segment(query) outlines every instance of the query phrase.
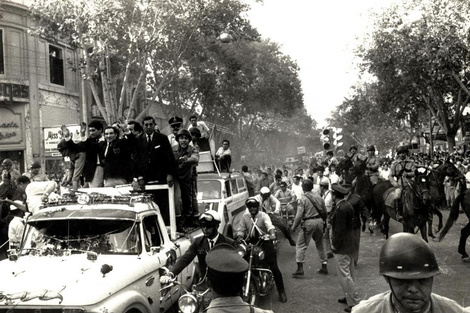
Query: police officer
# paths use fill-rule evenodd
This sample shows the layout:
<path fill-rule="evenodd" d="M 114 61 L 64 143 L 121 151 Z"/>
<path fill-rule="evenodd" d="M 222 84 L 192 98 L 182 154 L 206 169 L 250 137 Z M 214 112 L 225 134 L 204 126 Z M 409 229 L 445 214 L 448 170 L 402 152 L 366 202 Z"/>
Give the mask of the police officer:
<path fill-rule="evenodd" d="M 375 155 L 375 150 L 376 152 L 374 145 L 370 145 L 367 149 L 367 154 L 368 154 L 365 161 L 366 165 L 366 175 L 368 175 L 371 182 L 374 185 L 378 183 L 379 169 L 380 164 L 378 159 Z"/>
<path fill-rule="evenodd" d="M 296 254 L 297 270 L 292 274 L 295 278 L 304 276 L 303 264 L 305 257 L 305 253 L 312 238 L 314 240 L 322 267 L 317 272 L 321 274 L 328 274 L 327 263 L 327 259 L 323 243 L 324 243 L 323 233 L 327 216 L 327 212 L 323 198 L 316 193 L 312 192 L 313 188 L 313 182 L 308 179 L 303 181 L 302 185 L 304 194 L 299 200 L 298 209 L 291 230 L 294 233 L 297 227 L 301 225 L 302 230 L 299 234 L 296 245 Z"/>
<path fill-rule="evenodd" d="M 218 244 L 225 243 L 230 245 L 234 245 L 236 244 L 234 240 L 223 235 L 218 232 L 218 228 L 220 224 L 221 220 L 219 213 L 213 210 L 209 210 L 200 215 L 199 220 L 204 236 L 197 237 L 191 244 L 189 248 L 184 255 L 180 257 L 172 267 L 170 272 L 165 275 L 161 276 L 160 281 L 162 284 L 167 283 L 191 263 L 196 256 L 198 257 L 199 267 L 202 279 L 206 274 L 206 256 L 209 251 Z"/>
<path fill-rule="evenodd" d="M 433 277 L 441 273 L 437 263 L 435 255 L 426 242 L 413 234 L 407 233 L 397 233 L 389 238 L 382 247 L 380 255 L 380 274 L 383 275 L 390 288 L 389 291 L 376 295 L 369 299 L 362 302 L 353 308 L 352 313 L 370 313 L 389 312 L 412 313 L 454 313 L 470 312 L 470 308 L 464 308 L 454 301 L 445 297 L 432 293 L 433 281 Z"/>
<path fill-rule="evenodd" d="M 287 299 L 285 292 L 282 274 L 278 266 L 277 261 L 276 251 L 273 243 L 276 239 L 275 228 L 271 221 L 269 215 L 261 211 L 260 210 L 260 202 L 254 197 L 247 199 L 245 204 L 248 210 L 249 211 L 243 214 L 239 223 L 237 234 L 237 242 L 241 242 L 243 238 L 247 241 L 255 242 L 259 241 L 259 237 L 264 235 L 269 234 L 271 240 L 263 241 L 261 247 L 265 254 L 265 261 L 271 270 L 273 274 L 275 282 L 279 295 L 280 301 L 284 303 Z"/>
<path fill-rule="evenodd" d="M 207 254 L 206 260 L 208 269 L 207 274 L 208 282 L 212 290 L 212 300 L 209 306 L 206 310 L 207 313 L 252 313 L 272 313 L 273 311 L 256 308 L 244 302 L 240 296 L 245 279 L 245 274 L 248 269 L 248 262 L 241 257 L 232 246 L 225 244 L 219 244 Z"/>
<path fill-rule="evenodd" d="M 406 146 L 401 146 L 397 148 L 397 153 L 398 159 L 392 163 L 391 168 L 389 179 L 391 183 L 395 188 L 395 192 L 394 207 L 396 211 L 396 220 L 399 222 L 403 222 L 402 208 L 401 201 L 401 196 L 408 179 L 414 178 L 415 166 L 414 161 L 408 158 L 408 154 L 409 150 Z"/>

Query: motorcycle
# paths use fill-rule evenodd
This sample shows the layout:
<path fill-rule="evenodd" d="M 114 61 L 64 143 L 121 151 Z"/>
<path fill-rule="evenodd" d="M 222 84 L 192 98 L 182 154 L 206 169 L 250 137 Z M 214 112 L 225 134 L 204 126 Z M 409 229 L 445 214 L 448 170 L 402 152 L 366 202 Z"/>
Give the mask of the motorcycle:
<path fill-rule="evenodd" d="M 243 239 L 239 249 L 239 254 L 247 260 L 249 264 L 248 270 L 245 276 L 245 281 L 242 294 L 242 297 L 244 301 L 252 305 L 256 305 L 258 298 L 265 296 L 271 291 L 274 286 L 274 276 L 271 270 L 267 268 L 263 261 L 265 256 L 264 252 L 261 246 L 264 241 L 269 240 L 269 235 L 265 235 L 260 237 L 256 243 L 247 243 Z"/>
<path fill-rule="evenodd" d="M 206 309 L 210 302 L 210 297 L 206 296 L 209 292 L 211 288 L 203 288 L 201 291 L 200 284 L 194 284 L 190 290 L 175 278 L 174 278 L 164 287 L 160 289 L 160 293 L 165 292 L 165 290 L 170 290 L 173 286 L 177 285 L 181 287 L 184 292 L 178 299 L 178 312 L 183 313 L 191 313 L 202 312 Z"/>

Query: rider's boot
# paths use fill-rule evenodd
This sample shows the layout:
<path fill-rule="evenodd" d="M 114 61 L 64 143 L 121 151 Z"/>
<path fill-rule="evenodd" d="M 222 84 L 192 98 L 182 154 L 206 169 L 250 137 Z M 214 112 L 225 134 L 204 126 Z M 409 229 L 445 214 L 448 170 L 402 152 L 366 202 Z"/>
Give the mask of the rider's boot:
<path fill-rule="evenodd" d="M 328 274 L 327 263 L 322 263 L 322 267 L 316 271 L 319 272 L 317 273 L 326 275 Z"/>
<path fill-rule="evenodd" d="M 303 263 L 299 262 L 297 262 L 297 270 L 291 275 L 295 278 L 302 277 L 304 276 Z"/>
<path fill-rule="evenodd" d="M 400 199 L 396 199 L 395 198 L 394 203 L 396 214 L 396 220 L 401 223 L 404 221 L 401 211 L 400 204 Z"/>

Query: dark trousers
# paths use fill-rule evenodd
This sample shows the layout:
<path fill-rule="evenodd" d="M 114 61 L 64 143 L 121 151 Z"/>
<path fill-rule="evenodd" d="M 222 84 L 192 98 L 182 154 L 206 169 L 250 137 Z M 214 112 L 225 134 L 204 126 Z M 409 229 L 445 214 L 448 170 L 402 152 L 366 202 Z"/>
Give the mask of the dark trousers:
<path fill-rule="evenodd" d="M 272 272 L 274 277 L 275 282 L 278 292 L 283 292 L 284 290 L 284 286 L 282 274 L 278 266 L 277 261 L 276 251 L 274 247 L 273 243 L 270 239 L 269 241 L 264 241 L 261 245 L 262 248 L 265 254 L 265 258 L 264 261 L 265 261 Z"/>
<path fill-rule="evenodd" d="M 273 213 L 268 213 L 268 214 L 271 219 L 272 224 L 276 227 L 284 234 L 285 238 L 289 240 L 289 241 L 293 240 L 293 239 L 288 228 L 285 226 L 277 215 Z"/>

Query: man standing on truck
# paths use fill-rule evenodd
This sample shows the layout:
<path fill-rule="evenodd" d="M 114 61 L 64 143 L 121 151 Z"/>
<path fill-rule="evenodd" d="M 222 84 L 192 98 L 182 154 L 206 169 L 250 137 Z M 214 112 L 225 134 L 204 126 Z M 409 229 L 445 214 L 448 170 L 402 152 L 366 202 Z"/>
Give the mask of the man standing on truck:
<path fill-rule="evenodd" d="M 164 284 L 168 283 L 193 261 L 196 256 L 198 257 L 200 276 L 203 280 L 206 276 L 207 267 L 205 259 L 208 252 L 215 246 L 222 243 L 230 244 L 230 245 L 235 246 L 236 242 L 232 239 L 225 236 L 219 233 L 218 230 L 221 220 L 219 213 L 213 210 L 209 210 L 200 215 L 199 219 L 202 230 L 204 236 L 198 237 L 193 241 L 184 255 L 177 259 L 176 263 L 172 267 L 170 272 L 160 277 L 160 282 Z"/>

